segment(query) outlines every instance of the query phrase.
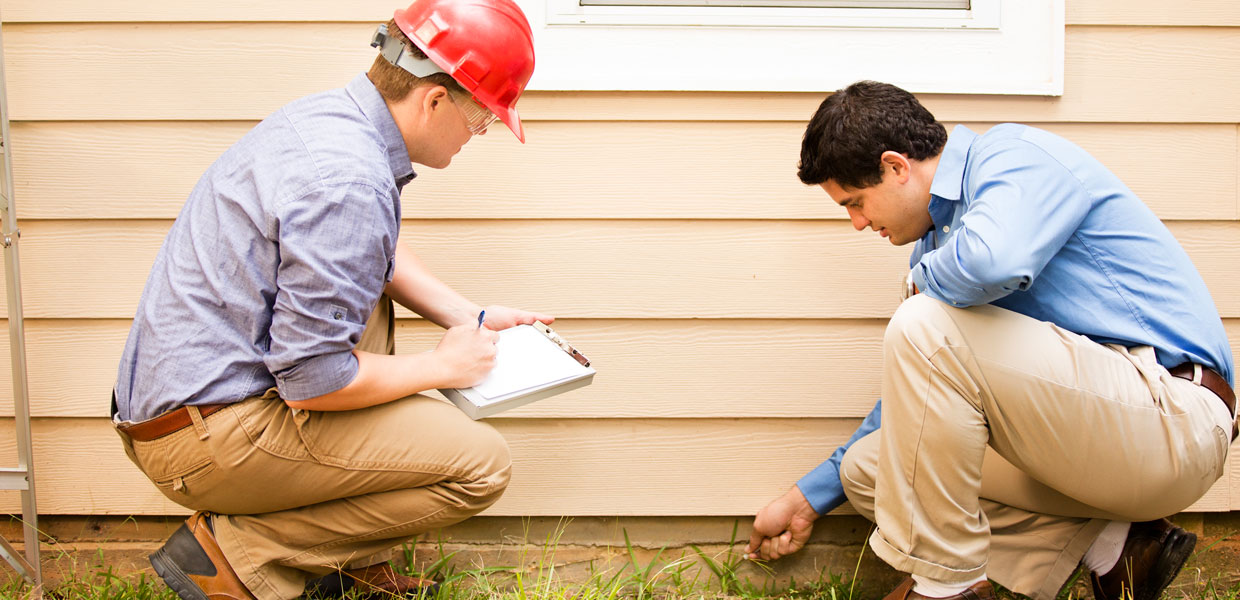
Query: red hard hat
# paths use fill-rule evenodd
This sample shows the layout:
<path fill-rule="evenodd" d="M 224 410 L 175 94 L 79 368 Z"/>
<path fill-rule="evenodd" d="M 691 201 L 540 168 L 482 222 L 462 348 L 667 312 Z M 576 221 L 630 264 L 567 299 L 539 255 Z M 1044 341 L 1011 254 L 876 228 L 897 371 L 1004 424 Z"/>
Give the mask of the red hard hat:
<path fill-rule="evenodd" d="M 534 52 L 531 28 L 523 12 L 513 0 L 417 0 L 405 10 L 397 10 L 394 15 L 395 23 L 429 59 L 451 76 L 509 127 L 523 143 L 525 134 L 515 105 L 534 71 Z"/>

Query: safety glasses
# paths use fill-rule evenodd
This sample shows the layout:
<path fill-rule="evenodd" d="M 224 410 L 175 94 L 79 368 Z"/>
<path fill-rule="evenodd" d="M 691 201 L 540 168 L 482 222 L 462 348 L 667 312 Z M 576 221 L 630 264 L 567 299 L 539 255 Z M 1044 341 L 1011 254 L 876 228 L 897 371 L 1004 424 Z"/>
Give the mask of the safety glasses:
<path fill-rule="evenodd" d="M 498 118 L 495 114 L 471 96 L 459 96 L 455 94 L 449 94 L 453 102 L 461 112 L 466 121 L 468 128 L 472 135 L 478 135 L 484 132 Z"/>

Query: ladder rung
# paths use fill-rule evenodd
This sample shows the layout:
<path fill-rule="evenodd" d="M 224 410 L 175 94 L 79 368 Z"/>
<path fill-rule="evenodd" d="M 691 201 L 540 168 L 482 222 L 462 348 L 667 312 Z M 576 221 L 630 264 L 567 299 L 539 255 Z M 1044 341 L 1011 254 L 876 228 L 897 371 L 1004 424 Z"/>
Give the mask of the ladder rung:
<path fill-rule="evenodd" d="M 29 488 L 28 470 L 20 468 L 0 468 L 0 490 L 25 490 Z"/>

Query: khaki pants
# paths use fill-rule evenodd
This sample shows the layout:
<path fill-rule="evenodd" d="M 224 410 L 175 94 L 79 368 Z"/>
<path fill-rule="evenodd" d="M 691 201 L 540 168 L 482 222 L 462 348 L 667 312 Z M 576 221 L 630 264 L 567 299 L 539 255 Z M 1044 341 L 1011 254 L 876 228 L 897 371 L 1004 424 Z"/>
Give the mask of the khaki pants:
<path fill-rule="evenodd" d="M 899 570 L 945 581 L 963 581 L 984 573 L 1005 587 L 1040 600 L 1053 598 L 1108 520 L 1144 521 L 1180 512 L 1200 497 L 1223 472 L 1231 429 L 1219 415 L 1220 400 L 1206 389 L 1170 375 L 1155 360 L 1152 348 L 1103 345 L 1050 324 L 993 306 L 956 309 L 923 295 L 908 299 L 894 315 L 884 337 L 882 428 L 849 448 L 840 471 L 847 496 L 857 510 L 878 523 L 869 543 L 878 556 Z"/>
<path fill-rule="evenodd" d="M 360 410 L 337 412 L 292 411 L 273 391 L 195 419 L 194 426 L 149 442 L 133 442 L 122 434 L 129 456 L 169 499 L 188 508 L 219 513 L 212 523 L 219 545 L 243 582 L 259 600 L 284 600 L 300 595 L 307 579 L 343 567 L 365 566 L 386 560 L 392 548 L 424 532 L 464 520 L 498 501 L 509 480 L 511 464 L 505 440 L 489 425 L 471 420 L 452 404 L 424 396 L 414 396 Z M 384 296 L 370 321 L 359 349 L 381 352 L 392 350 L 391 302 Z"/>

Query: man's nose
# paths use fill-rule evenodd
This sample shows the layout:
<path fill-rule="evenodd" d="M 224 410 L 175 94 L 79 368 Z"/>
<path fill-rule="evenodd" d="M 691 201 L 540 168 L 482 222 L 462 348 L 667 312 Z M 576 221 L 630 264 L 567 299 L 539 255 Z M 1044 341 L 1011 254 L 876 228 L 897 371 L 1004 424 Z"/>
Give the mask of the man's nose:
<path fill-rule="evenodd" d="M 856 230 L 861 231 L 870 224 L 870 221 L 864 217 L 860 211 L 852 207 L 848 207 L 847 210 L 851 223 Z"/>

